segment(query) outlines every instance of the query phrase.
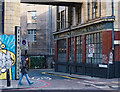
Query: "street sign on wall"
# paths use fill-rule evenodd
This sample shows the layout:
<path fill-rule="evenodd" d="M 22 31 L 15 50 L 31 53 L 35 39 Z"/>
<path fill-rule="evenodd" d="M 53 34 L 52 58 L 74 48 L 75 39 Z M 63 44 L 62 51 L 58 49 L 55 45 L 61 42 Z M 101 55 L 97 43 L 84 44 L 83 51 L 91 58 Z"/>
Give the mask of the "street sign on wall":
<path fill-rule="evenodd" d="M 88 45 L 89 52 L 88 57 L 93 57 L 94 49 L 94 44 L 89 44 L 91 45 Z"/>
<path fill-rule="evenodd" d="M 27 37 L 21 37 L 22 41 L 21 39 L 21 49 L 24 50 L 28 50 L 28 41 Z"/>
<path fill-rule="evenodd" d="M 120 44 L 120 40 L 114 40 L 114 44 L 117 45 L 115 44 Z"/>
<path fill-rule="evenodd" d="M 93 53 L 89 54 L 88 53 L 88 57 L 93 57 Z"/>
<path fill-rule="evenodd" d="M 22 40 L 22 44 L 25 45 L 26 45 L 26 40 Z"/>
<path fill-rule="evenodd" d="M 90 55 L 92 53 L 94 53 L 94 44 L 91 44 L 87 47 L 89 47 L 89 51 Z"/>

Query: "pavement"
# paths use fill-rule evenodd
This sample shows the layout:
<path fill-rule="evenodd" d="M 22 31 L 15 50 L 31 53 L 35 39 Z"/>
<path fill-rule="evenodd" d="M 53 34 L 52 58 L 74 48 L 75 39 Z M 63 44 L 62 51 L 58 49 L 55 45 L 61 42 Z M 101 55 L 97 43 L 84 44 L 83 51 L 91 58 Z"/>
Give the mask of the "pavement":
<path fill-rule="evenodd" d="M 66 73 L 56 72 L 55 73 L 53 69 L 40 69 L 41 73 L 42 74 L 44 75 L 57 76 L 61 77 L 66 78 L 67 81 L 74 80 L 76 80 L 78 84 L 80 82 L 81 84 L 81 81 L 78 80 L 82 80 L 83 81 L 82 83 L 87 87 L 91 86 L 94 87 L 102 88 L 105 89 L 103 88 L 114 90 L 119 90 L 119 84 L 120 82 L 118 78 L 109 79 L 94 77 L 83 75 L 71 74 L 71 75 Z M 25 76 L 22 81 L 23 85 L 18 85 L 18 81 L 20 80 L 11 80 L 11 86 L 9 87 L 5 86 L 7 85 L 7 81 L 5 80 L 0 80 L 1 85 L 0 86 L 0 90 L 4 90 L 9 89 L 14 90 L 18 89 L 16 90 L 36 90 L 43 89 L 41 90 L 48 89 L 55 89 L 55 87 L 53 87 L 50 85 L 50 79 L 51 81 L 50 77 L 46 77 L 36 78 L 32 76 L 33 74 L 31 73 L 29 78 L 30 78 L 31 81 L 35 83 L 31 85 L 28 84 L 26 78 L 25 80 Z M 47 78 L 49 81 L 46 81 Z M 70 80 L 67 80 L 68 79 Z"/>

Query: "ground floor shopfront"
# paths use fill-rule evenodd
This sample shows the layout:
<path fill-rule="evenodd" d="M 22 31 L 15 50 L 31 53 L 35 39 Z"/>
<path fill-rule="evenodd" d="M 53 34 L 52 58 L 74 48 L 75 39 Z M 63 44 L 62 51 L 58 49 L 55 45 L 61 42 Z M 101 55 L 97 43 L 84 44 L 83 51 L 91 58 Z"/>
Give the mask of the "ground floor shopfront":
<path fill-rule="evenodd" d="M 120 63 L 120 45 L 115 45 L 114 56 L 114 61 L 110 60 L 110 53 L 113 53 L 112 46 L 112 25 L 113 21 L 109 20 L 111 21 L 106 20 L 108 21 L 100 21 L 97 23 L 95 23 L 87 25 L 77 27 L 73 29 L 67 30 L 62 32 L 58 32 L 54 34 L 56 41 L 56 50 L 55 57 L 56 65 L 55 70 L 60 72 L 64 72 L 73 74 L 80 74 L 93 76 L 109 78 L 118 77 L 120 77 L 120 72 L 119 74 L 120 67 L 119 69 Z M 120 31 L 115 31 L 115 40 L 120 40 Z M 91 53 L 93 53 L 92 56 L 91 58 Z M 92 52 L 89 51 L 92 50 Z M 91 47 L 92 46 L 94 47 Z"/>

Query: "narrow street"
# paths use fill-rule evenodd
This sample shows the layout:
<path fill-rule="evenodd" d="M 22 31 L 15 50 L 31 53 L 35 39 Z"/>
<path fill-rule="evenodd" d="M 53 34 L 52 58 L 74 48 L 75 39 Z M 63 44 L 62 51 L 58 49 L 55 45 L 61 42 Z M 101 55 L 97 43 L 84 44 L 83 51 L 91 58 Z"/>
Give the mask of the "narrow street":
<path fill-rule="evenodd" d="M 118 88 L 114 88 L 112 87 L 114 84 L 114 87 L 117 87 L 117 83 L 116 81 L 115 83 L 116 79 L 105 79 L 93 77 L 93 78 L 89 76 L 88 77 L 88 78 L 83 77 L 82 79 L 82 75 L 77 75 L 80 76 L 81 76 L 81 78 L 75 77 L 71 75 L 63 73 L 58 73 L 53 71 L 55 70 L 30 70 L 29 75 L 31 79 L 36 80 L 42 80 L 47 82 L 51 84 L 43 89 L 80 89 L 84 90 L 83 89 L 102 90 L 113 90 Z M 107 81 L 104 81 L 105 80 Z"/>
<path fill-rule="evenodd" d="M 29 70 L 29 76 L 30 80 L 34 82 L 34 84 L 30 85 L 29 86 L 25 78 L 24 77 L 22 81 L 23 85 L 16 85 L 18 84 L 18 80 L 11 80 L 11 85 L 14 85 L 10 88 L 5 88 L 4 86 L 3 91 L 4 92 L 9 92 L 29 90 L 33 91 L 36 90 L 34 91 L 43 90 L 92 90 L 90 91 L 94 90 L 97 90 L 97 92 L 101 91 L 102 89 L 103 91 L 110 90 L 106 92 L 111 92 L 113 91 L 116 92 L 118 89 L 118 79 L 114 78 L 116 79 L 108 79 L 93 77 L 81 75 L 77 75 L 73 74 L 71 75 L 66 73 L 54 72 L 54 70 L 52 69 L 31 69 L 33 70 Z M 6 81 L 4 80 L 2 80 L 2 85 L 5 85 L 6 83 Z"/>

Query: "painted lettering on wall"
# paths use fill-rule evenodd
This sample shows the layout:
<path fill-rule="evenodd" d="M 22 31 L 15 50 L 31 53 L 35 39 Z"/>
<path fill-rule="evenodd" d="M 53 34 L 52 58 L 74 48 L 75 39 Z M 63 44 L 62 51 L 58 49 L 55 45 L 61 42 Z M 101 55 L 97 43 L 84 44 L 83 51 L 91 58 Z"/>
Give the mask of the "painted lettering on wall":
<path fill-rule="evenodd" d="M 107 22 L 109 23 L 105 23 L 99 24 L 101 23 L 97 24 L 96 24 L 85 27 L 74 29 L 72 29 L 71 34 L 71 36 L 76 36 L 80 34 L 91 32 L 105 29 L 111 29 L 112 28 L 111 23 Z M 66 32 L 55 34 L 54 37 L 56 39 L 68 37 L 70 37 L 70 32 L 66 31 Z M 107 26 L 108 25 L 110 26 Z"/>

